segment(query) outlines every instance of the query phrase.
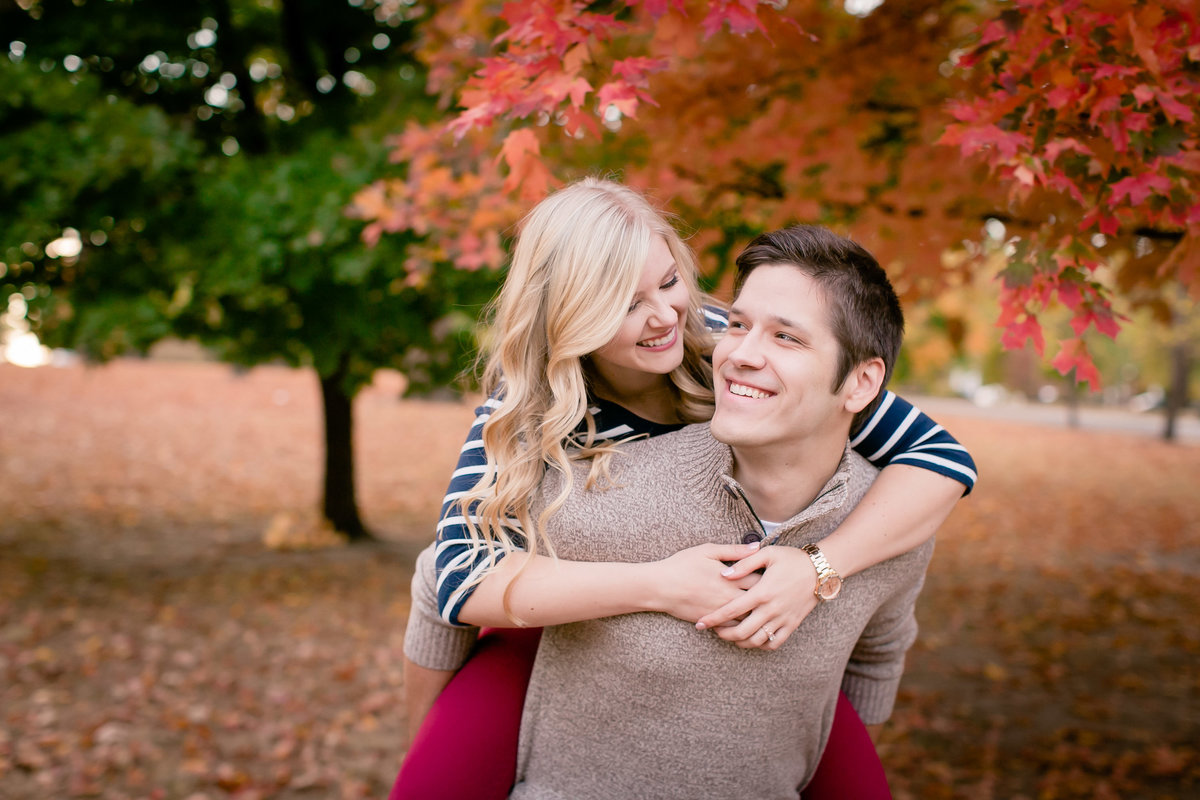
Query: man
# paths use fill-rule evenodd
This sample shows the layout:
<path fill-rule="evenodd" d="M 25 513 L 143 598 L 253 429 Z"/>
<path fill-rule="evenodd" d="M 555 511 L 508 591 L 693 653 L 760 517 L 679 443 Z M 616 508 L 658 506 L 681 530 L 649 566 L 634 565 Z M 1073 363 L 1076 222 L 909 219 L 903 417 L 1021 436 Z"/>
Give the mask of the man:
<path fill-rule="evenodd" d="M 521 723 L 516 797 L 796 797 L 814 768 L 829 730 L 840 685 L 868 724 L 889 716 L 907 648 L 915 636 L 913 605 L 931 552 L 931 544 L 857 574 L 838 595 L 838 580 L 815 547 L 809 549 L 825 600 L 778 650 L 742 650 L 663 611 L 688 619 L 673 593 L 697 556 L 734 559 L 745 554 L 738 544 L 749 530 L 773 545 L 800 547 L 822 539 L 847 515 L 874 478 L 874 469 L 846 447 L 856 414 L 867 414 L 888 380 L 904 326 L 898 302 L 883 272 L 863 248 L 819 228 L 796 227 L 759 237 L 740 257 L 729 331 L 713 353 L 717 407 L 712 423 L 624 446 L 613 470 L 613 488 L 601 492 L 578 489 L 551 519 L 548 534 L 560 557 L 584 562 L 639 562 L 615 573 L 612 564 L 584 565 L 582 571 L 533 563 L 519 580 L 512 580 L 523 562 L 515 556 L 505 559 L 467 602 L 460 617 L 474 624 L 505 624 L 510 610 L 531 623 L 553 625 L 544 632 Z M 554 474 L 548 476 L 543 494 L 552 498 L 558 489 Z M 764 642 L 775 638 L 777 631 L 759 631 Z"/>

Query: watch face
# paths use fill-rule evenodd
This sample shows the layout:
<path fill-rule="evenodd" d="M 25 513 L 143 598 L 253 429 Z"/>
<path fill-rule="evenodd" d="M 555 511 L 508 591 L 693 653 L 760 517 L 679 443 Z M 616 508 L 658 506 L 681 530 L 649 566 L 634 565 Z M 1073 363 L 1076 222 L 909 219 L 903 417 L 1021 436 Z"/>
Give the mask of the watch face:
<path fill-rule="evenodd" d="M 836 598 L 840 592 L 842 587 L 842 579 L 838 576 L 831 576 L 821 583 L 818 590 L 818 596 L 823 600 L 827 601 Z"/>

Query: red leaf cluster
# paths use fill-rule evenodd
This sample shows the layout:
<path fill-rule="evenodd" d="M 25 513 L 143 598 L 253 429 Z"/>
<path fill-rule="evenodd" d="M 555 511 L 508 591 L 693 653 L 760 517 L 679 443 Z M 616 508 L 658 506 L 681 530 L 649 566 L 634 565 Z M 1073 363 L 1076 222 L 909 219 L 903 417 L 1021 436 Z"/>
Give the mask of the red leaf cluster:
<path fill-rule="evenodd" d="M 1178 255 L 1168 259 L 1185 285 L 1195 280 L 1194 270 L 1184 268 L 1184 256 L 1200 233 L 1200 116 L 1196 111 L 1200 88 L 1200 21 L 1195 3 L 1184 0 L 1118 2 L 1111 0 L 1015 0 L 1000 17 L 981 26 L 976 46 L 958 61 L 978 79 L 972 96 L 949 104 L 953 119 L 940 141 L 986 163 L 997 178 L 1009 186 L 1013 203 L 1044 215 L 1040 240 L 1057 243 L 1048 254 L 1059 271 L 1056 283 L 1074 282 L 1089 300 L 1072 304 L 1076 336 L 1093 323 L 1102 334 L 1115 335 L 1117 328 L 1108 291 L 1083 277 L 1101 263 L 1096 234 L 1110 237 L 1145 228 L 1179 233 Z M 1095 374 L 1085 344 L 1079 339 L 1066 340 L 1053 363 L 1060 371 Z M 1021 304 L 1007 316 L 1023 316 L 1023 326 L 1036 325 L 1037 312 L 1045 307 L 1049 296 L 1015 293 L 1005 301 Z"/>
<path fill-rule="evenodd" d="M 540 126 L 553 119 L 573 137 L 585 129 L 595 135 L 599 134 L 599 119 L 614 109 L 625 117 L 636 118 L 641 103 L 656 104 L 647 90 L 649 76 L 669 67 L 669 59 L 639 56 L 614 59 L 607 51 L 632 47 L 628 34 L 632 31 L 643 31 L 668 15 L 686 16 L 690 10 L 684 0 L 631 0 L 626 4 L 636 20 L 631 24 L 579 0 L 537 0 L 505 3 L 500 15 L 507 27 L 492 41 L 493 49 L 462 88 L 459 97 L 463 110 L 447 127 L 459 138 L 472 129 L 489 127 L 499 120 L 516 121 L 534 119 Z M 776 7 L 778 3 L 759 0 L 706 0 L 705 9 L 702 28 L 710 37 L 726 26 L 737 35 L 764 30 L 761 6 Z M 548 185 L 540 174 L 528 185 L 524 172 L 532 167 L 524 154 L 535 152 L 523 133 L 520 141 L 501 148 L 501 160 L 510 170 L 509 188 L 519 185 L 525 197 L 535 197 Z"/>
<path fill-rule="evenodd" d="M 444 126 L 455 142 L 440 137 L 441 130 L 412 124 L 395 142 L 394 160 L 408 165 L 406 178 L 376 182 L 359 193 L 352 212 L 371 221 L 363 235 L 372 244 L 384 233 L 436 233 L 427 245 L 411 249 L 410 279 L 418 283 L 431 264 L 444 263 L 467 269 L 499 265 L 502 259 L 498 231 L 515 220 L 519 209 L 541 199 L 556 183 L 542 154 L 547 131 L 561 129 L 569 137 L 600 136 L 602 119 L 636 117 L 642 104 L 658 105 L 649 93 L 649 77 L 668 68 L 671 58 L 637 53 L 646 44 L 631 36 L 669 17 L 683 20 L 703 9 L 704 29 L 715 32 L 725 25 L 738 34 L 762 28 L 760 7 L 780 4 L 755 0 L 707 0 L 703 3 L 686 3 L 682 0 L 628 0 L 633 23 L 617 20 L 617 14 L 572 0 L 539 0 L 504 3 L 499 14 L 500 28 L 497 33 L 486 0 L 442 7 L 428 23 L 423 52 L 431 65 L 430 84 L 432 91 L 456 90 L 462 110 Z M 472 71 L 460 87 L 455 85 L 455 76 Z M 614 57 L 609 50 L 630 51 L 622 57 Z"/>
<path fill-rule="evenodd" d="M 411 123 L 404 133 L 394 138 L 393 160 L 407 165 L 406 177 L 378 180 L 356 194 L 350 212 L 369 221 L 362 236 L 371 245 L 384 233 L 408 233 L 419 238 L 408 246 L 405 265 L 408 285 L 421 286 L 431 270 L 443 265 L 464 269 L 499 268 L 505 258 L 500 233 L 514 222 L 519 211 L 511 192 L 517 184 L 544 194 L 551 180 L 543 163 L 537 158 L 537 141 L 531 132 L 524 130 L 503 145 L 511 166 L 507 177 L 502 175 L 497 159 L 491 157 L 492 141 L 477 133 L 450 144 L 439 130 Z"/>

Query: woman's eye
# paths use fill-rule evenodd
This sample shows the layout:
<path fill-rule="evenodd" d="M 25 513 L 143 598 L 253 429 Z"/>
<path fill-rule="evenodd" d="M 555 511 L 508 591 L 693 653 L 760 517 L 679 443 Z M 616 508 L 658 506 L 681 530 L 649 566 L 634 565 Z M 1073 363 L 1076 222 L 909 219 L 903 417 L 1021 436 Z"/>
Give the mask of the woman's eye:
<path fill-rule="evenodd" d="M 680 278 L 677 272 L 669 280 L 660 287 L 660 289 L 668 289 L 673 287 L 680 282 Z"/>

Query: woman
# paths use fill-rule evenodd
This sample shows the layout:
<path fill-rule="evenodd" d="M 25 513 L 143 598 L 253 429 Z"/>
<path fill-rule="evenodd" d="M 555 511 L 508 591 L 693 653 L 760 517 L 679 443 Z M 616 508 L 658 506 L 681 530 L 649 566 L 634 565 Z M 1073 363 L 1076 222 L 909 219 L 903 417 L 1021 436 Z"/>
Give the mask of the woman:
<path fill-rule="evenodd" d="M 549 465 L 567 477 L 559 501 L 570 491 L 567 445 L 594 459 L 589 482 L 604 483 L 612 439 L 659 434 L 711 416 L 710 332 L 723 329 L 724 314 L 702 305 L 693 256 L 668 223 L 635 192 L 605 181 L 585 180 L 559 191 L 539 204 L 524 221 L 506 283 L 496 303 L 494 342 L 484 379 L 491 396 L 468 438 L 444 505 L 437 541 L 437 600 L 443 621 L 452 626 L 479 583 L 495 572 L 511 571 L 502 558 L 523 549 L 519 570 L 534 568 L 553 547 L 539 534 L 556 503 L 532 520 L 528 503 Z M 929 538 L 975 475 L 969 455 L 939 427 L 890 393 L 854 438 L 859 452 L 886 468 L 857 510 L 820 547 L 844 577 L 910 549 Z M 463 742 L 467 715 L 459 715 L 439 741 L 435 725 L 427 725 L 411 751 L 392 797 L 456 796 L 438 759 L 470 752 L 473 765 L 461 796 L 481 797 L 479 754 L 495 753 L 497 770 L 512 761 L 516 745 L 499 747 L 496 718 L 488 710 L 501 694 L 511 700 L 507 735 L 516 742 L 512 708 L 518 713 L 536 640 L 525 632 L 492 635 L 438 703 L 456 705 L 487 721 L 486 747 Z M 745 647 L 778 648 L 815 605 L 816 572 L 801 553 L 765 553 L 792 548 L 767 548 L 737 564 L 719 591 L 707 584 L 669 612 L 710 627 L 741 618 L 716 634 Z M 422 576 L 414 580 L 414 613 L 405 652 L 421 665 L 458 666 L 430 655 L 430 642 L 446 641 L 445 632 L 422 634 L 433 628 L 421 611 Z M 843 762 L 842 733 L 863 730 L 849 706 L 841 706 L 824 762 Z M 576 608 L 557 609 L 567 619 L 618 613 L 581 594 Z M 490 659 L 506 663 L 507 691 L 500 691 L 496 672 L 483 673 Z M 855 796 L 887 796 L 880 769 L 875 780 Z M 511 765 L 492 791 L 502 797 L 511 783 Z M 859 733 L 851 733 L 852 747 L 871 746 Z M 805 797 L 819 796 L 820 772 Z M 751 573 L 768 565 L 760 581 Z"/>

